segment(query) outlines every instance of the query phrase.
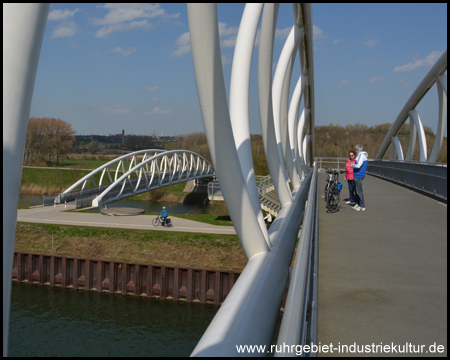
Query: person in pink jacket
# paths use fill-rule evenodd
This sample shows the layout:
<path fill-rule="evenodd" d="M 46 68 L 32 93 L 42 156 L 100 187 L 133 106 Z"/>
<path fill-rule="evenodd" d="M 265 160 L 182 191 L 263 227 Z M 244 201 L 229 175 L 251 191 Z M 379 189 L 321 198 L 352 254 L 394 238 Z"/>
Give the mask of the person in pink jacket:
<path fill-rule="evenodd" d="M 355 164 L 355 153 L 352 149 L 349 153 L 349 157 L 347 161 L 346 166 L 345 179 L 346 179 L 348 183 L 349 193 L 349 198 L 343 200 L 347 203 L 352 206 L 356 205 L 356 201 L 357 199 L 356 195 L 356 191 L 353 173 L 353 168 L 352 170 L 351 164 Z"/>

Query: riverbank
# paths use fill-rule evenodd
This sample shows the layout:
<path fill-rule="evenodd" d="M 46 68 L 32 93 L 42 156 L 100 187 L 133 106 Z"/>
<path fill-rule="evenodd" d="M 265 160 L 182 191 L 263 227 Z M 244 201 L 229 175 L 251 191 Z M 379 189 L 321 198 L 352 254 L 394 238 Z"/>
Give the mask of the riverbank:
<path fill-rule="evenodd" d="M 52 234 L 54 241 L 54 254 L 98 258 L 105 258 L 136 262 L 146 262 L 154 264 L 164 264 L 176 266 L 187 266 L 207 268 L 216 268 L 236 270 L 242 270 L 248 261 L 236 235 L 193 233 L 163 231 L 126 229 L 80 226 L 44 224 L 18 222 L 16 227 L 15 250 L 48 253 L 52 253 Z"/>

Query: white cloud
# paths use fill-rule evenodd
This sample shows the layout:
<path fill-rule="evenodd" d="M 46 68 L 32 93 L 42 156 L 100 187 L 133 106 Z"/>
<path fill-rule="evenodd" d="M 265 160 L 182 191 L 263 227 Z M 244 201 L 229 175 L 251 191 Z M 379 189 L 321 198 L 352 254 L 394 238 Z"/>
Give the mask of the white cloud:
<path fill-rule="evenodd" d="M 99 104 L 97 102 L 93 102 L 95 103 L 91 104 L 91 107 L 95 107 Z"/>
<path fill-rule="evenodd" d="M 125 108 L 120 105 L 115 105 L 115 106 L 107 108 L 108 107 L 104 107 L 102 110 L 102 112 L 109 114 L 116 115 L 124 114 L 132 112 L 132 110 L 130 109 Z"/>
<path fill-rule="evenodd" d="M 68 18 L 73 17 L 75 13 L 79 11 L 78 7 L 77 9 L 76 9 L 72 11 L 66 9 L 66 10 L 59 9 L 50 11 L 48 15 L 48 20 L 51 21 L 60 21 L 65 20 Z"/>
<path fill-rule="evenodd" d="M 152 87 L 145 87 L 144 90 L 149 91 L 156 91 L 160 88 L 158 86 L 154 86 Z"/>
<path fill-rule="evenodd" d="M 397 67 L 394 68 L 393 71 L 396 72 L 412 71 L 418 69 L 416 68 L 425 67 L 431 67 L 436 61 L 442 53 L 442 51 L 434 51 L 431 53 L 423 59 L 418 59 L 405 65 Z"/>
<path fill-rule="evenodd" d="M 176 42 L 176 47 L 177 45 L 178 49 L 172 52 L 169 57 L 174 56 L 181 57 L 191 51 L 190 40 L 190 36 L 189 32 L 186 32 L 179 36 Z"/>
<path fill-rule="evenodd" d="M 314 40 L 316 40 L 320 38 L 328 38 L 328 36 L 324 35 L 322 29 L 314 25 L 313 24 L 313 36 Z"/>
<path fill-rule="evenodd" d="M 74 35 L 77 31 L 78 30 L 78 26 L 75 22 L 71 21 L 66 21 L 59 25 L 51 34 L 51 38 L 65 37 L 69 37 Z"/>
<path fill-rule="evenodd" d="M 91 25 L 104 25 L 101 29 L 96 32 L 96 37 L 105 37 L 113 32 L 122 31 L 127 31 L 133 29 L 147 30 L 156 26 L 152 23 L 149 23 L 147 19 L 166 18 L 178 18 L 181 13 L 173 14 L 167 14 L 164 9 L 161 8 L 159 4 L 137 3 L 138 4 L 124 3 L 114 3 L 100 6 L 108 11 L 104 18 L 91 18 Z"/>
<path fill-rule="evenodd" d="M 174 111 L 172 110 L 164 110 L 160 109 L 157 105 L 157 107 L 153 108 L 153 110 L 145 112 L 142 114 L 149 115 L 168 115 L 172 113 Z"/>
<path fill-rule="evenodd" d="M 342 80 L 342 81 L 338 86 L 339 88 L 343 87 L 349 83 L 350 83 L 350 80 Z"/>
<path fill-rule="evenodd" d="M 220 44 L 221 48 L 234 48 L 236 44 L 237 36 L 239 28 L 237 27 L 228 27 L 226 23 L 219 22 L 218 26 L 219 32 Z M 191 51 L 190 38 L 189 31 L 179 36 L 176 41 L 176 45 L 177 49 L 172 52 L 169 57 L 175 56 L 179 57 L 183 56 Z M 287 28 L 285 29 L 276 29 L 275 35 L 275 39 L 282 39 L 287 38 L 291 28 Z M 258 29 L 256 34 L 255 41 L 255 46 L 259 46 L 260 38 L 260 29 Z M 227 64 L 230 60 L 227 58 L 222 57 L 223 65 Z"/>
<path fill-rule="evenodd" d="M 78 8 L 74 10 L 62 9 L 53 10 L 49 12 L 48 19 L 50 21 L 60 21 L 61 23 L 52 31 L 51 36 L 52 39 L 62 37 L 68 37 L 72 36 L 76 33 L 78 29 L 78 25 L 70 19 L 80 10 Z"/>
<path fill-rule="evenodd" d="M 368 83 L 369 84 L 377 83 L 382 84 L 383 84 L 383 82 L 384 78 L 382 77 L 375 77 L 371 79 Z"/>
<path fill-rule="evenodd" d="M 222 38 L 221 43 L 221 47 L 224 48 L 231 48 L 235 47 L 238 32 L 239 28 L 237 27 L 227 27 L 226 23 L 219 22 L 218 26 L 219 30 L 219 38 Z"/>
<path fill-rule="evenodd" d="M 221 48 L 231 48 L 235 47 L 236 42 L 237 38 L 237 36 L 232 36 L 227 39 L 222 40 L 221 43 Z"/>
<path fill-rule="evenodd" d="M 368 47 L 375 47 L 377 42 L 380 40 L 378 39 L 373 39 L 365 41 L 362 43 Z"/>
<path fill-rule="evenodd" d="M 333 44 L 335 44 L 339 43 L 342 39 L 335 39 L 334 41 L 333 39 Z"/>
<path fill-rule="evenodd" d="M 233 35 L 237 35 L 239 28 L 237 27 L 227 27 L 227 24 L 225 23 L 219 22 L 219 37 L 221 37 Z"/>
<path fill-rule="evenodd" d="M 123 57 L 126 57 L 134 53 L 137 49 L 137 47 L 131 47 L 125 50 L 120 47 L 116 47 L 115 49 L 111 49 L 106 52 L 115 52 L 119 53 L 123 55 Z"/>
<path fill-rule="evenodd" d="M 232 61 L 232 60 L 231 56 L 224 55 L 223 54 L 221 58 L 222 60 L 222 64 L 223 66 L 226 65 L 230 64 Z"/>
<path fill-rule="evenodd" d="M 412 85 L 411 78 L 412 77 L 408 75 L 406 76 L 400 80 L 400 83 L 403 85 L 401 86 L 408 88 L 406 87 L 411 87 Z"/>
<path fill-rule="evenodd" d="M 291 30 L 291 27 L 287 27 L 289 28 L 281 29 L 276 29 L 275 32 L 275 39 L 280 39 L 280 40 L 284 39 L 288 39 L 287 38 Z"/>

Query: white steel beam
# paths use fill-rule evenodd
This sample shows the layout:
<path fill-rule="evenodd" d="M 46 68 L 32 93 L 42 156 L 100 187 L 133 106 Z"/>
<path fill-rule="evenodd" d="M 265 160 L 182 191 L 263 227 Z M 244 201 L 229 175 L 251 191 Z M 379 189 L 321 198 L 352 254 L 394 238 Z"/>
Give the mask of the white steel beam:
<path fill-rule="evenodd" d="M 296 169 L 299 176 L 301 180 L 304 176 L 302 167 L 300 165 L 300 159 L 298 158 L 299 150 L 298 152 L 299 144 L 297 137 L 299 121 L 298 120 L 298 115 L 301 101 L 303 93 L 307 80 L 307 76 L 301 75 L 297 82 L 296 86 L 293 93 L 291 103 L 289 109 L 288 119 L 289 131 L 289 138 L 291 149 L 292 158 L 294 159 Z"/>
<path fill-rule="evenodd" d="M 288 185 L 284 168 L 284 162 L 279 153 L 273 118 L 272 91 L 272 69 L 273 49 L 279 4 L 272 4 L 265 4 L 261 25 L 261 31 L 258 62 L 258 90 L 259 108 L 262 136 L 267 161 L 273 184 L 279 200 L 282 206 L 292 201 L 291 193 Z"/>
<path fill-rule="evenodd" d="M 447 48 L 427 73 L 417 87 L 400 112 L 382 143 L 375 159 L 382 159 L 386 152 L 391 142 L 391 138 L 397 134 L 403 124 L 408 118 L 410 110 L 415 109 L 418 104 L 428 91 L 434 84 L 440 75 L 444 74 L 447 69 Z M 440 122 L 442 130 L 442 116 L 440 115 L 438 126 Z M 433 153 L 433 158 L 436 157 L 437 148 Z M 408 160 L 408 154 L 405 159 Z"/>
<path fill-rule="evenodd" d="M 299 175 L 295 166 L 294 159 L 291 151 L 292 145 L 290 144 L 289 129 L 288 113 L 289 105 L 289 94 L 292 72 L 296 55 L 298 44 L 297 42 L 290 59 L 289 63 L 287 68 L 282 92 L 280 112 L 281 134 L 281 140 L 286 167 L 293 188 L 300 187 L 300 180 Z"/>
<path fill-rule="evenodd" d="M 422 162 L 426 162 L 427 160 L 427 154 L 426 139 L 422 123 L 416 109 L 409 110 L 410 120 L 411 118 L 414 122 L 416 129 L 417 127 L 418 132 L 420 151 L 420 161 Z"/>
<path fill-rule="evenodd" d="M 256 216 L 249 216 L 254 215 L 254 211 L 249 193 L 243 176 L 232 130 L 227 102 L 221 59 L 220 45 L 218 29 L 217 4 L 187 4 L 191 45 L 195 75 L 200 106 L 206 134 L 212 159 L 227 207 L 239 238 L 246 254 L 249 259 L 259 254 L 268 252 L 269 248 Z"/>
<path fill-rule="evenodd" d="M 437 131 L 434 145 L 433 146 L 432 152 L 428 161 L 431 162 L 437 162 L 438 157 L 442 147 L 446 128 L 447 122 L 447 77 L 445 74 L 437 75 L 437 83 L 436 81 L 438 95 L 439 105 L 439 114 Z"/>
<path fill-rule="evenodd" d="M 282 134 L 283 128 L 281 123 L 282 121 L 281 116 L 282 100 L 284 84 L 291 57 L 297 46 L 298 42 L 303 34 L 304 30 L 297 25 L 294 25 L 291 30 L 280 55 L 274 77 L 272 91 L 273 115 L 276 140 L 281 164 L 285 163 L 284 153 L 282 139 Z M 285 174 L 284 169 L 283 172 Z"/>
<path fill-rule="evenodd" d="M 23 159 L 31 105 L 39 57 L 50 4 L 10 4 L 3 3 L 3 10 L 3 355 L 7 357 L 8 347 L 8 337 L 14 244 L 17 216 L 17 208 L 22 172 Z"/>
<path fill-rule="evenodd" d="M 245 7 L 242 17 L 236 41 L 231 76 L 229 109 L 234 138 L 244 179 L 252 202 L 253 208 L 262 232 L 267 242 L 270 246 L 269 238 L 261 209 L 253 164 L 249 124 L 249 100 L 250 78 L 251 67 L 254 44 L 259 21 L 264 4 L 247 3 Z"/>

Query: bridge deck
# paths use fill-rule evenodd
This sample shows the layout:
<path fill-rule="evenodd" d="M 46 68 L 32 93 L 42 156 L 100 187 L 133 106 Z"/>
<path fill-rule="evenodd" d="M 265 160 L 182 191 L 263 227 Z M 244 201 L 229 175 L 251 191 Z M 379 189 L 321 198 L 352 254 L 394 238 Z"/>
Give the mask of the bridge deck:
<path fill-rule="evenodd" d="M 348 205 L 341 201 L 341 210 L 335 214 L 327 213 L 322 196 L 325 183 L 325 174 L 319 171 L 319 267 L 318 312 L 318 340 L 322 345 L 332 343 L 335 348 L 340 344 L 351 345 L 392 344 L 403 345 L 407 343 L 415 345 L 426 345 L 425 350 L 432 344 L 444 345 L 447 354 L 447 205 L 397 185 L 368 175 L 363 182 L 366 207 L 366 212 L 356 212 Z M 340 198 L 349 196 L 346 182 Z M 321 355 L 343 356 L 336 351 Z"/>

